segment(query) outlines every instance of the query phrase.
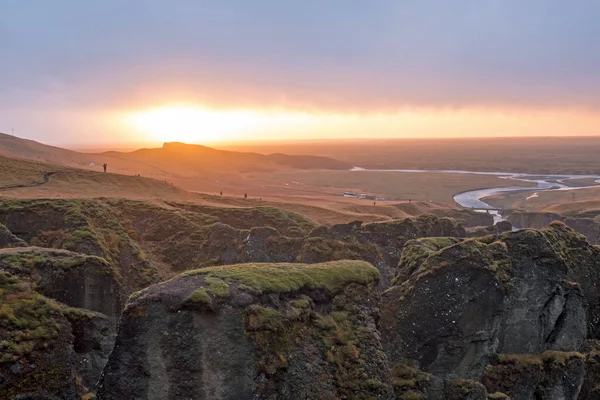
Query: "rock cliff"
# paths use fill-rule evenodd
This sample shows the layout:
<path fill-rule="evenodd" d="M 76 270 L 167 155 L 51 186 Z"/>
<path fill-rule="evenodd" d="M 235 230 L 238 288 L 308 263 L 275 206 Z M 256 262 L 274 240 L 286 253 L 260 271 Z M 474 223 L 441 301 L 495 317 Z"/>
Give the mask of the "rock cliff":
<path fill-rule="evenodd" d="M 312 265 L 296 264 L 251 264 L 207 268 L 188 272 L 169 281 L 148 288 L 131 296 L 124 310 L 116 345 L 103 374 L 98 391 L 98 399 L 252 399 L 257 398 L 314 399 L 349 398 L 356 399 L 393 399 L 392 380 L 378 334 L 378 271 L 365 262 L 344 261 Z"/>
<path fill-rule="evenodd" d="M 0 399 L 44 398 L 55 399 L 74 399 L 90 395 L 90 389 L 94 387 L 113 347 L 121 307 L 118 275 L 105 260 L 66 251 L 23 247 L 0 250 Z"/>

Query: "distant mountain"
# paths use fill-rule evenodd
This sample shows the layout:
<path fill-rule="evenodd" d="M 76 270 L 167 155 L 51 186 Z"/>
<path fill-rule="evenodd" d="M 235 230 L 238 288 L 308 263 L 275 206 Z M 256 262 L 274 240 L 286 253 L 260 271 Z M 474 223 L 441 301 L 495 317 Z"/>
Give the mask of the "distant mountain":
<path fill-rule="evenodd" d="M 222 173 L 236 173 L 270 171 L 290 169 L 317 169 L 342 170 L 352 168 L 350 164 L 332 158 L 307 155 L 266 154 L 220 150 L 200 145 L 193 145 L 175 142 L 164 144 L 162 148 L 141 149 L 130 152 L 113 151 L 101 153 L 84 153 L 47 145 L 35 141 L 23 139 L 0 133 L 0 155 L 48 162 L 62 165 L 99 169 L 103 163 L 108 163 L 109 171 L 130 174 L 135 174 L 189 177 L 213 172 Z"/>

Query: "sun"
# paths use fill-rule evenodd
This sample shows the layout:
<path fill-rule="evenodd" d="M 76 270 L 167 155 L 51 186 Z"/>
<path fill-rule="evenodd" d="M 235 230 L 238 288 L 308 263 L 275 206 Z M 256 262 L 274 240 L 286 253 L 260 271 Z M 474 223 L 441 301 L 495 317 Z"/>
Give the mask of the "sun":
<path fill-rule="evenodd" d="M 260 118 L 250 111 L 236 110 L 228 111 L 214 110 L 185 106 L 173 106 L 131 113 L 127 117 L 127 124 L 132 128 L 150 139 L 161 141 L 176 141 L 190 143 L 218 142 L 239 139 L 247 133 L 260 122 Z"/>

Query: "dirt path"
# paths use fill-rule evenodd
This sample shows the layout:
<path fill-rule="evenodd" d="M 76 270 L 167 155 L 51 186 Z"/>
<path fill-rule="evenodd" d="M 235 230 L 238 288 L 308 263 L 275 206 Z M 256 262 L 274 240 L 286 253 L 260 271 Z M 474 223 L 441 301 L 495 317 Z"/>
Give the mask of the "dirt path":
<path fill-rule="evenodd" d="M 43 175 L 43 181 L 41 182 L 33 183 L 28 185 L 26 184 L 12 185 L 10 186 L 0 187 L 0 190 L 7 190 L 19 188 L 24 188 L 37 187 L 46 184 L 50 181 L 50 177 L 53 175 L 57 174 L 59 172 L 48 172 Z"/>

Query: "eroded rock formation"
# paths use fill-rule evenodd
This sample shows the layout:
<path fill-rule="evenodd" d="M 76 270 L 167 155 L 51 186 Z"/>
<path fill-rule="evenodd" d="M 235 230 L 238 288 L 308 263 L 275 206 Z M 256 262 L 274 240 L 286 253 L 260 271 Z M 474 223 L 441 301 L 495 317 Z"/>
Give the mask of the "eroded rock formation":
<path fill-rule="evenodd" d="M 98 399 L 169 398 L 208 399 L 301 398 L 311 399 L 350 398 L 356 399 L 393 398 L 392 380 L 378 334 L 379 272 L 367 263 L 354 261 L 344 261 L 313 265 L 293 264 L 251 264 L 209 268 L 193 271 L 135 294 L 129 300 L 124 310 L 116 346 L 105 369 L 98 391 Z"/>

